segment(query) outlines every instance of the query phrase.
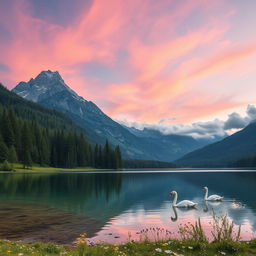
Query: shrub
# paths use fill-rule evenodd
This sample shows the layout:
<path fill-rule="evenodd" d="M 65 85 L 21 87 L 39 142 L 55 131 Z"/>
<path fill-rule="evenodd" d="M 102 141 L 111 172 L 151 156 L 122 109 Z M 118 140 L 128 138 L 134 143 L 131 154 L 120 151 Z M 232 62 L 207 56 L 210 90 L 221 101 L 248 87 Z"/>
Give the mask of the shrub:
<path fill-rule="evenodd" d="M 12 171 L 12 165 L 6 160 L 5 160 L 0 167 L 0 170 L 5 171 Z"/>
<path fill-rule="evenodd" d="M 237 242 L 241 240 L 240 233 L 241 235 L 241 227 L 240 225 L 237 231 L 235 230 L 233 221 L 229 221 L 226 215 L 221 217 L 219 217 L 214 214 L 213 215 L 213 229 L 212 233 L 213 237 L 213 242 L 230 241 L 237 241 Z"/>
<path fill-rule="evenodd" d="M 205 243 L 209 242 L 202 227 L 200 218 L 194 224 L 191 223 L 183 225 L 179 225 L 179 233 L 181 237 L 182 240 L 188 240 L 200 242 Z"/>

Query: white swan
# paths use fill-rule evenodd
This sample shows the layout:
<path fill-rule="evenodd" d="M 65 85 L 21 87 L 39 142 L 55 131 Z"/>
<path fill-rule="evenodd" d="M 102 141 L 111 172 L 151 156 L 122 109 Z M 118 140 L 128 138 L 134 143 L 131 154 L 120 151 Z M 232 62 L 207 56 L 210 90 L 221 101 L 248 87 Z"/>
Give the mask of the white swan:
<path fill-rule="evenodd" d="M 223 201 L 224 197 L 217 195 L 212 195 L 208 197 L 208 187 L 204 187 L 203 189 L 205 192 L 204 200 L 207 201 Z"/>
<path fill-rule="evenodd" d="M 197 205 L 197 203 L 195 203 L 189 200 L 184 200 L 178 203 L 177 202 L 178 195 L 176 191 L 172 191 L 171 193 L 170 191 L 170 195 L 174 196 L 173 203 L 173 207 L 184 208 L 195 208 Z"/>

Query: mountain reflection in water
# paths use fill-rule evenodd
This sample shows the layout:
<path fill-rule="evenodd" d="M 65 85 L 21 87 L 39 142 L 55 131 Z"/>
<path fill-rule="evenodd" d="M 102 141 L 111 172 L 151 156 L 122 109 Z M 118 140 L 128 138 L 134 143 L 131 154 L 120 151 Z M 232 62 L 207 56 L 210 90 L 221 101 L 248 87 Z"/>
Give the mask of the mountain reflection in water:
<path fill-rule="evenodd" d="M 177 235 L 178 225 L 182 223 L 193 222 L 200 217 L 203 225 L 209 234 L 213 211 L 220 216 L 226 215 L 237 225 L 242 225 L 242 238 L 248 239 L 255 235 L 256 227 L 256 199 L 253 193 L 256 187 L 256 173 L 239 172 L 231 172 L 211 173 L 207 172 L 193 173 L 116 173 L 67 173 L 0 174 L 0 215 L 6 208 L 17 206 L 16 212 L 27 211 L 24 218 L 30 219 L 36 209 L 47 207 L 59 212 L 59 220 L 54 212 L 54 218 L 58 219 L 58 225 L 61 225 L 62 235 L 68 233 L 70 234 L 65 241 L 74 239 L 80 231 L 86 232 L 95 240 L 101 240 L 109 242 L 119 242 L 128 240 L 128 232 L 131 232 L 133 239 L 139 239 L 138 231 L 146 228 L 157 227 L 169 230 Z M 176 190 L 179 194 L 178 200 L 188 199 L 199 203 L 197 210 L 189 210 L 173 209 L 169 195 L 170 190 Z M 226 201 L 222 202 L 205 204 L 203 200 L 204 193 L 201 188 L 208 185 L 210 194 L 219 194 L 224 196 Z M 57 228 L 52 222 L 47 222 L 44 232 Z M 41 210 L 40 219 L 47 218 L 47 211 Z M 0 226 L 7 223 L 9 219 L 0 218 Z M 40 239 L 39 235 L 33 230 L 31 237 Z M 10 210 L 14 215 L 9 221 L 17 220 L 18 216 Z M 24 238 L 21 230 L 27 231 L 24 225 L 23 229 L 19 230 L 20 238 Z M 3 239 L 7 231 L 0 234 Z M 66 221 L 74 224 L 69 226 Z M 38 233 L 43 231 L 38 228 Z M 52 238 L 53 242 L 58 240 Z M 8 232 L 15 232 L 15 229 Z M 62 215 L 66 218 L 61 219 Z"/>

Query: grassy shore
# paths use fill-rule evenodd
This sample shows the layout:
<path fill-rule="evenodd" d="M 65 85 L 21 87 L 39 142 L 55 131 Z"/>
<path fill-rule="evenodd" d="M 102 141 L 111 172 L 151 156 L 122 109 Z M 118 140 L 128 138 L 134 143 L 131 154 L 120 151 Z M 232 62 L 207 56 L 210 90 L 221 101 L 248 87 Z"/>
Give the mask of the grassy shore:
<path fill-rule="evenodd" d="M 206 255 L 204 256 L 230 255 L 245 256 L 256 255 L 256 239 L 249 242 L 234 242 L 230 241 L 214 243 L 205 243 L 194 241 L 188 241 L 170 240 L 163 242 L 131 242 L 120 245 L 101 244 L 93 246 L 88 246 L 85 244 L 81 244 L 73 248 L 64 248 L 64 247 L 48 243 L 31 243 L 31 244 L 19 242 L 0 241 L 0 255 L 23 256 L 30 256 L 34 255 L 43 256 L 58 256 L 62 255 L 71 256 L 102 256 L 106 255 L 113 256 L 160 256 L 164 255 L 183 256 L 193 256 Z"/>
<path fill-rule="evenodd" d="M 68 255 L 71 256 L 131 256 L 160 256 L 164 255 L 181 256 L 221 256 L 230 255 L 245 256 L 256 255 L 256 239 L 249 241 L 241 241 L 240 234 L 240 226 L 237 230 L 234 226 L 233 222 L 230 222 L 226 216 L 222 217 L 216 217 L 214 214 L 213 232 L 212 230 L 213 239 L 209 241 L 201 225 L 200 219 L 194 224 L 191 223 L 180 226 L 179 230 L 180 240 L 168 238 L 171 233 L 162 229 L 152 229 L 155 233 L 155 242 L 149 241 L 148 233 L 148 229 L 141 231 L 140 240 L 139 242 L 134 242 L 128 234 L 128 243 L 117 245 L 101 243 L 97 244 L 91 244 L 86 237 L 86 234 L 82 234 L 76 239 L 74 247 L 67 248 L 49 243 L 28 243 L 5 241 L 0 241 L 0 255 L 33 256 L 31 255 L 46 256 Z M 161 231 L 164 237 L 158 236 Z"/>
<path fill-rule="evenodd" d="M 103 170 L 108 170 L 106 169 L 100 169 L 89 167 L 70 168 L 60 168 L 48 167 L 36 166 L 32 166 L 28 168 L 24 169 L 22 164 L 13 164 L 12 169 L 16 172 L 21 173 L 25 173 L 44 172 L 78 172 Z M 0 173 L 4 173 L 9 172 L 9 171 L 4 171 L 0 171 Z M 10 171 L 10 172 L 12 172 L 14 171 Z"/>

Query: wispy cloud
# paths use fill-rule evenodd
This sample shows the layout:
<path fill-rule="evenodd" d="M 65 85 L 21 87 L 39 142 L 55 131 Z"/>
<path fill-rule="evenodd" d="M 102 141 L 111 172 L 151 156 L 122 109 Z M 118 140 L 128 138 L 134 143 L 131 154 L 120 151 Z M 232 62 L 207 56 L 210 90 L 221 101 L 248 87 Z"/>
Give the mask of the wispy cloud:
<path fill-rule="evenodd" d="M 106 2 L 102 0 L 78 1 L 72 7 L 67 0 L 54 2 L 45 0 L 43 6 L 36 1 L 26 0 L 3 1 L 0 11 L 0 41 L 1 62 L 0 73 L 1 81 L 11 88 L 21 80 L 27 80 L 35 76 L 42 70 L 50 69 L 59 71 L 68 85 L 85 98 L 96 102 L 108 114 L 114 118 L 126 118 L 140 122 L 153 122 L 175 116 L 174 123 L 182 122 L 187 123 L 236 107 L 255 103 L 250 96 L 256 93 L 255 85 L 256 79 L 253 67 L 256 60 L 256 38 L 247 27 L 241 27 L 241 20 L 250 19 L 250 27 L 256 25 L 253 3 L 227 0 L 221 1 L 190 0 L 180 1 L 155 1 L 151 0 L 135 1 L 110 0 Z M 243 90 L 237 90 L 241 83 Z M 237 118 L 237 116 L 232 116 L 233 122 Z M 239 36 L 243 28 L 243 37 Z M 65 19 L 68 10 L 69 18 Z"/>

